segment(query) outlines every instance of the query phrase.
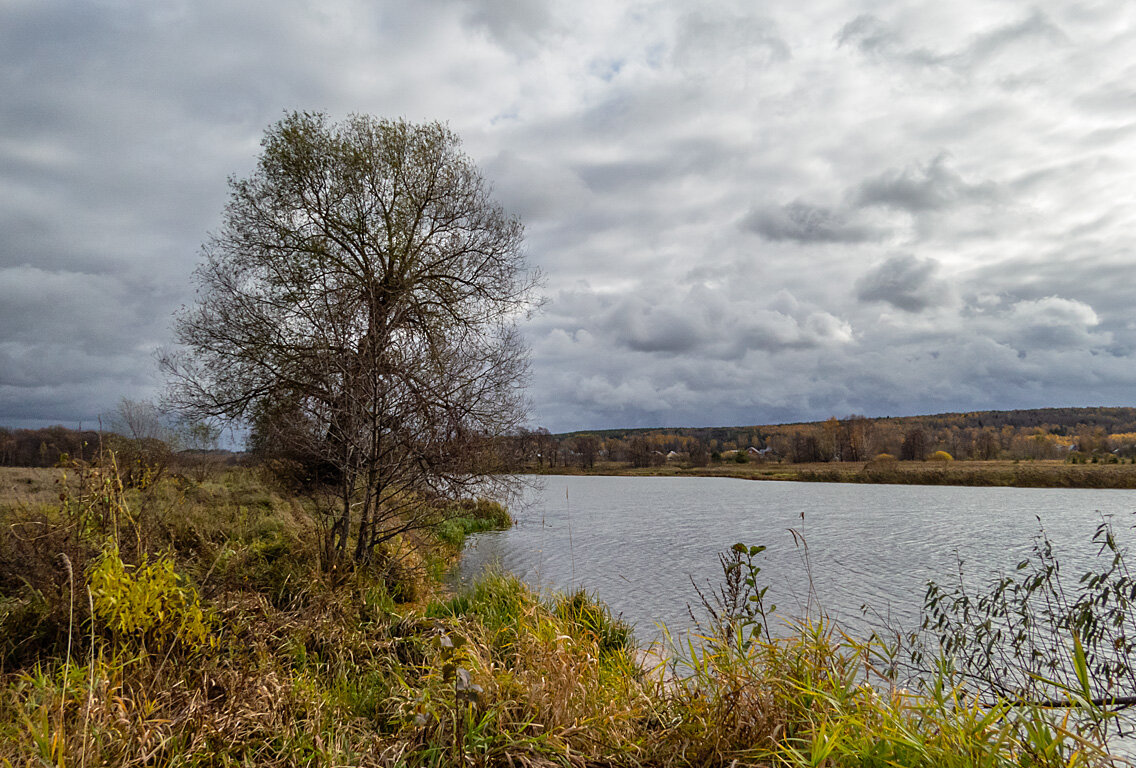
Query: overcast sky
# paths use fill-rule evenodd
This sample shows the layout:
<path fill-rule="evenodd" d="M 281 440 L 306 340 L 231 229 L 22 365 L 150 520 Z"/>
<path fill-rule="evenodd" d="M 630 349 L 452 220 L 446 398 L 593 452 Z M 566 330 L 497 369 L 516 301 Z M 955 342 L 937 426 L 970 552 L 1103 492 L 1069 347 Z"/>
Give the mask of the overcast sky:
<path fill-rule="evenodd" d="M 90 424 L 122 398 L 148 398 L 161 386 L 152 352 L 169 339 L 171 312 L 194 299 L 190 277 L 208 233 L 219 226 L 229 177 L 253 170 L 263 130 L 291 109 L 448 121 L 492 183 L 500 202 L 525 221 L 528 259 L 545 273 L 549 306 L 525 328 L 533 350 L 532 423 L 553 429 L 737 424 L 966 410 L 1076 405 L 1133 405 L 1136 388 L 1136 3 L 1126 0 L 1059 2 L 832 0 L 745 2 L 527 2 L 522 0 L 120 1 L 0 0 L 0 425 Z"/>

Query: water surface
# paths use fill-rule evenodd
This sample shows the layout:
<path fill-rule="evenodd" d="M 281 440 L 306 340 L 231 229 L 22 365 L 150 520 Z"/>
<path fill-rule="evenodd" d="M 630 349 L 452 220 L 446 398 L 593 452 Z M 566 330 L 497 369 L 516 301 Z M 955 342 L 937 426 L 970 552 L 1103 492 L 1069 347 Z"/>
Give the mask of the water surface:
<path fill-rule="evenodd" d="M 720 578 L 717 554 L 739 541 L 769 547 L 760 558 L 770 597 L 782 615 L 798 615 L 817 606 L 855 631 L 883 619 L 909 627 L 916 621 L 928 581 L 948 582 L 958 577 L 960 559 L 969 582 L 980 584 L 1024 558 L 1042 527 L 1054 545 L 1067 575 L 1076 576 L 1096 551 L 1090 539 L 1103 518 L 1111 516 L 1122 542 L 1132 542 L 1136 490 L 987 488 L 752 481 L 724 478 L 550 477 L 528 478 L 536 483 L 512 509 L 519 523 L 511 530 L 472 536 L 459 568 L 465 579 L 496 563 L 538 588 L 563 590 L 583 586 L 634 625 L 640 641 L 656 639 L 660 622 L 679 633 L 692 626 L 686 604 L 699 603 L 690 579 L 702 585 Z"/>

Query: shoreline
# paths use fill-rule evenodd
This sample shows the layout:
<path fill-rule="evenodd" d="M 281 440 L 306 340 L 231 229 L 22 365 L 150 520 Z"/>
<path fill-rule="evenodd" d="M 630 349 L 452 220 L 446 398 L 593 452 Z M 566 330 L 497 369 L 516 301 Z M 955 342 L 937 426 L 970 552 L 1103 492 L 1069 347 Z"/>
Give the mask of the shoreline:
<path fill-rule="evenodd" d="M 940 485 L 978 487 L 1136 489 L 1136 464 L 1075 464 L 1050 460 L 1024 461 L 991 461 L 912 462 L 889 461 L 809 463 L 805 464 L 773 463 L 723 464 L 699 468 L 671 464 L 652 467 L 637 468 L 613 463 L 597 464 L 594 468 L 566 467 L 527 468 L 524 473 L 539 475 L 577 475 L 653 477 L 722 477 L 760 481 L 864 483 L 869 484 Z"/>

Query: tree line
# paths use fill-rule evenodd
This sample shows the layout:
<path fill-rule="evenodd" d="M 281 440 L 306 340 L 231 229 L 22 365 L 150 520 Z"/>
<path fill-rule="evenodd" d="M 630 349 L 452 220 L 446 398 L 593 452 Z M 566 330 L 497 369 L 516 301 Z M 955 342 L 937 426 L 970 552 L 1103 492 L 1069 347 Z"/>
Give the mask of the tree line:
<path fill-rule="evenodd" d="M 15 429 L 0 427 L 0 466 L 17 467 L 50 467 L 58 465 L 64 457 L 82 458 L 93 454 L 100 441 L 100 433 L 92 430 L 72 430 L 59 425 L 36 429 Z"/>
<path fill-rule="evenodd" d="M 544 429 L 520 430 L 509 438 L 507 451 L 519 462 L 534 468 L 571 466 L 590 469 L 598 462 L 613 462 L 638 468 L 676 462 L 697 467 L 725 461 L 755 461 L 801 463 L 824 462 L 862 462 L 880 458 L 921 461 L 944 453 L 957 460 L 1034 460 L 1111 461 L 1136 458 L 1136 408 L 1048 408 L 1010 411 L 988 411 L 904 417 L 869 418 L 856 415 L 822 421 L 772 425 L 696 428 L 606 430 L 552 434 Z"/>
<path fill-rule="evenodd" d="M 604 461 L 639 467 L 654 466 L 677 460 L 697 467 L 720 461 L 754 461 L 793 462 L 868 461 L 884 455 L 900 460 L 926 460 L 940 450 L 961 460 L 1136 458 L 1136 408 L 1053 408 L 1015 411 L 992 411 L 905 417 L 870 418 L 854 416 L 817 422 L 735 427 L 608 430 L 554 434 L 544 428 L 518 428 L 485 443 L 480 462 L 490 469 L 579 467 L 591 468 Z M 0 428 L 0 466 L 50 467 L 59 464 L 62 457 L 79 458 L 92 454 L 107 433 L 53 426 L 39 429 Z M 301 447 L 272 441 L 270 430 L 253 431 L 249 449 L 254 458 L 303 458 Z M 124 401 L 125 415 L 116 416 L 117 432 L 145 440 L 156 439 L 137 412 L 139 405 Z M 217 447 L 215 437 L 192 445 L 197 448 Z M 184 447 L 184 440 L 177 440 L 174 447 Z"/>

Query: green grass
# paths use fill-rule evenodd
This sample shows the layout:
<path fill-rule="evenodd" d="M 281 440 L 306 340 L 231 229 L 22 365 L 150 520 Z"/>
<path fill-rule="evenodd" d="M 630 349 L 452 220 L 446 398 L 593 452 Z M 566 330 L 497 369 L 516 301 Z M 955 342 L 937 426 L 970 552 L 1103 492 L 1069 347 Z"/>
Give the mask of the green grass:
<path fill-rule="evenodd" d="M 440 520 L 435 524 L 433 533 L 438 541 L 456 550 L 460 550 L 469 534 L 498 530 L 504 530 L 512 526 L 513 521 L 505 507 L 494 501 L 486 499 L 464 500 L 465 501 L 447 507 L 440 511 Z"/>

